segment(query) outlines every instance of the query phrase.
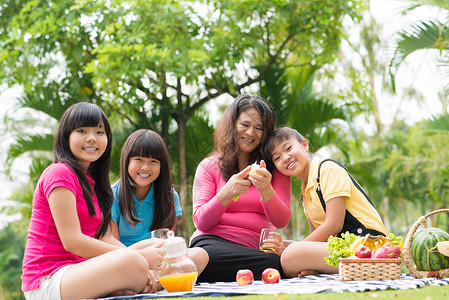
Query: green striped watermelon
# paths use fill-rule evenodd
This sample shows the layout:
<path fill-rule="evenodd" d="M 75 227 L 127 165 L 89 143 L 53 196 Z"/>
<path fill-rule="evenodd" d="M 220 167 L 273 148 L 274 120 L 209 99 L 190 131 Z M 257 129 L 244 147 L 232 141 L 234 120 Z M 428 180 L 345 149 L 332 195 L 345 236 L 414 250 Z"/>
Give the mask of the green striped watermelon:
<path fill-rule="evenodd" d="M 445 241 L 449 240 L 449 234 L 443 230 L 436 228 L 432 227 L 428 227 L 420 230 L 414 234 L 413 239 L 411 245 L 411 255 L 417 269 L 423 271 L 431 271 L 444 269 L 449 268 L 449 258 L 439 253 L 436 246 L 439 241 Z"/>

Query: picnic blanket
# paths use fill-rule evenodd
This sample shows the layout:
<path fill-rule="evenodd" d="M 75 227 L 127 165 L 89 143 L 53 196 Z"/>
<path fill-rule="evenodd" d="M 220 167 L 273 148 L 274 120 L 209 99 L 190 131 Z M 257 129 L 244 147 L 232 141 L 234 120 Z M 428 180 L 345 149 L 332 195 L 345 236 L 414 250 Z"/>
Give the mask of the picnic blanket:
<path fill-rule="evenodd" d="M 377 291 L 391 289 L 409 289 L 422 287 L 426 285 L 433 286 L 438 286 L 449 285 L 449 278 L 442 279 L 430 278 L 422 278 L 416 279 L 410 274 L 402 273 L 400 279 L 396 280 L 372 281 L 340 281 L 337 274 L 325 274 L 309 276 L 298 278 L 282 279 L 279 283 L 273 284 L 265 284 L 261 281 L 254 281 L 253 284 L 240 286 L 235 282 L 226 282 L 204 283 L 196 284 L 191 292 L 177 292 L 169 293 L 165 290 L 152 294 L 142 294 L 131 296 L 122 296 L 101 298 L 107 300 L 138 299 L 160 298 L 169 297 L 187 297 L 210 296 L 235 296 L 253 294 L 270 294 L 274 295 L 281 294 L 306 294 L 330 292 L 356 292 Z"/>

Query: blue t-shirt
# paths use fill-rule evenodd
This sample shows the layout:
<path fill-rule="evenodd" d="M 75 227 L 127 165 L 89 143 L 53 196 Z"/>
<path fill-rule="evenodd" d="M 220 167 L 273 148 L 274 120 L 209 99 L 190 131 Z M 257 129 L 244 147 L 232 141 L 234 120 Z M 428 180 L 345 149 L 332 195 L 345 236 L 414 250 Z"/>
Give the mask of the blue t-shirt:
<path fill-rule="evenodd" d="M 137 200 L 133 193 L 133 198 L 136 217 L 142 221 L 134 226 L 133 226 L 128 223 L 125 218 L 121 215 L 118 203 L 119 199 L 120 185 L 118 182 L 112 186 L 114 198 L 111 214 L 112 214 L 112 220 L 117 223 L 119 232 L 120 240 L 124 245 L 129 246 L 137 242 L 151 237 L 150 227 L 153 221 L 154 211 L 154 185 L 152 185 L 146 197 L 141 201 Z M 179 196 L 173 188 L 173 195 L 176 214 L 177 218 L 182 215 L 182 209 L 179 200 Z"/>

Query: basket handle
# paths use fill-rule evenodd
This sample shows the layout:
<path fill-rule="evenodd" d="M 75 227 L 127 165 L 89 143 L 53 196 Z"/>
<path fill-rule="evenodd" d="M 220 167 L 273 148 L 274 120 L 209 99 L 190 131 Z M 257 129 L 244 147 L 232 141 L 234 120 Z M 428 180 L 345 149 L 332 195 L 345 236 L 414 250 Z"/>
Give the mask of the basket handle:
<path fill-rule="evenodd" d="M 403 256 L 404 262 L 412 275 L 416 278 L 420 278 L 425 277 L 423 273 L 427 273 L 429 272 L 421 271 L 417 270 L 415 265 L 413 264 L 411 256 L 411 244 L 414 234 L 417 229 L 421 224 L 425 223 L 427 218 L 435 214 L 443 212 L 449 212 L 449 209 L 440 209 L 427 213 L 426 215 L 419 217 L 415 223 L 411 227 L 409 230 L 404 243 L 404 247 Z M 439 274 L 433 274 L 437 276 L 431 276 L 434 277 L 439 277 Z M 438 271 L 433 271 L 434 273 Z"/>

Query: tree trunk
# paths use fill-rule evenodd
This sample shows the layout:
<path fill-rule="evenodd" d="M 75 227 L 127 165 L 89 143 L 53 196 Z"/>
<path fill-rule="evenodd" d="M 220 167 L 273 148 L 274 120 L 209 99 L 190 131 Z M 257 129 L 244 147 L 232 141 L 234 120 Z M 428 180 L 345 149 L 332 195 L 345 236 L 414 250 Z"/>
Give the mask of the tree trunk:
<path fill-rule="evenodd" d="M 383 125 L 381 121 L 380 116 L 378 101 L 376 95 L 374 79 L 374 75 L 372 72 L 368 72 L 369 82 L 370 82 L 370 86 L 372 93 L 372 99 L 374 106 L 374 118 L 376 126 L 376 131 L 378 136 L 381 136 L 383 131 Z"/>
<path fill-rule="evenodd" d="M 189 221 L 188 221 L 191 216 L 190 206 L 190 195 L 189 193 L 187 176 L 186 147 L 187 119 L 182 113 L 177 115 L 178 133 L 178 169 L 178 176 L 179 192 L 180 200 L 183 212 L 183 216 L 178 223 L 176 231 L 177 231 L 177 235 L 184 237 L 187 241 L 190 237 L 189 226 Z"/>

